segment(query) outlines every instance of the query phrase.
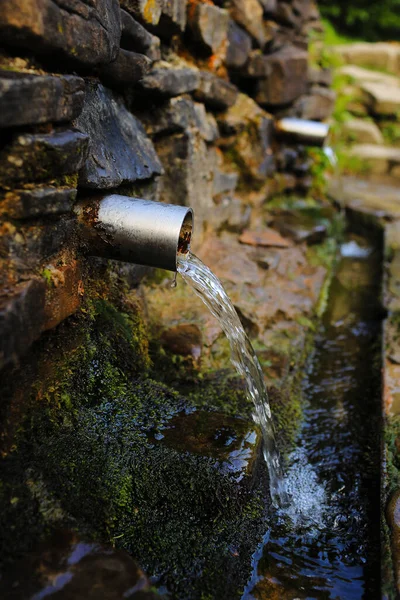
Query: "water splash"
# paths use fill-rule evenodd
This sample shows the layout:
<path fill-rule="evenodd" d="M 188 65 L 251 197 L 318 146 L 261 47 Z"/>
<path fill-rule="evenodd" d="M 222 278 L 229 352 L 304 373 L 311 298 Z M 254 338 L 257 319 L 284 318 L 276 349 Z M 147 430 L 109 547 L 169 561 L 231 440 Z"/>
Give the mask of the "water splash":
<path fill-rule="evenodd" d="M 269 470 L 271 500 L 275 506 L 284 506 L 290 503 L 285 489 L 280 457 L 275 438 L 275 434 L 267 392 L 261 367 L 250 341 L 243 327 L 232 303 L 219 280 L 206 265 L 201 262 L 196 256 L 189 252 L 178 256 L 178 271 L 186 282 L 190 285 L 216 318 L 228 339 L 231 351 L 231 360 L 237 371 L 245 380 L 247 393 L 253 402 L 254 408 L 253 418 L 260 427 L 263 435 L 263 454 Z"/>

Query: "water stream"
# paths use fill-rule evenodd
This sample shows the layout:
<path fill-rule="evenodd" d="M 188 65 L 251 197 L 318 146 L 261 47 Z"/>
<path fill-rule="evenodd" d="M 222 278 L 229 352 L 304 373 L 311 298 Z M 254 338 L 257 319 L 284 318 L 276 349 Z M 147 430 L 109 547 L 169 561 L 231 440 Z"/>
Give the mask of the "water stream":
<path fill-rule="evenodd" d="M 254 408 L 253 418 L 260 427 L 263 435 L 263 453 L 269 472 L 271 498 L 275 506 L 283 506 L 288 504 L 288 500 L 284 485 L 283 475 L 280 458 L 276 442 L 268 396 L 261 367 L 247 335 L 232 303 L 219 280 L 206 265 L 204 265 L 193 253 L 188 252 L 184 254 L 180 254 L 178 258 L 178 271 L 184 279 L 190 285 L 216 318 L 227 337 L 230 345 L 232 362 L 238 372 L 245 380 L 247 393 L 253 402 Z"/>

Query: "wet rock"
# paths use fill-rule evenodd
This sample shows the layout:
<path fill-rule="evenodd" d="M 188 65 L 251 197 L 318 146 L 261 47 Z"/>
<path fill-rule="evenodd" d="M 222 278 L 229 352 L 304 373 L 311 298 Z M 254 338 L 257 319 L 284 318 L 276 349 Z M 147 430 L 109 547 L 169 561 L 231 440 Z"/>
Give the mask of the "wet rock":
<path fill-rule="evenodd" d="M 267 40 L 267 38 L 263 22 L 263 9 L 258 0 L 232 0 L 230 11 L 232 18 L 248 32 L 257 42 L 260 47 L 263 48 Z"/>
<path fill-rule="evenodd" d="M 308 53 L 293 47 L 286 47 L 276 52 L 266 56 L 263 62 L 268 73 L 267 78 L 259 81 L 256 88 L 256 101 L 261 104 L 272 105 L 272 106 L 288 104 L 300 96 L 306 91 L 308 60 Z"/>
<path fill-rule="evenodd" d="M 62 76 L 34 75 L 1 70 L 0 75 L 0 127 L 7 127 L 50 122 L 59 122 L 70 121 L 78 116 L 82 109 L 84 98 L 84 80 L 78 77 L 68 75 Z"/>
<path fill-rule="evenodd" d="M 83 0 L 76 0 L 72 2 L 58 2 L 54 0 L 33 0 L 27 4 L 26 0 L 3 0 L 0 16 L 0 34 L 3 42 L 21 48 L 25 48 L 35 53 L 55 56 L 72 61 L 86 67 L 105 64 L 115 59 L 118 53 L 121 30 L 119 2 L 115 0 L 104 0 L 94 3 L 88 3 Z"/>
<path fill-rule="evenodd" d="M 105 189 L 119 186 L 122 183 L 127 183 L 149 178 L 156 174 L 161 174 L 162 168 L 151 141 L 146 135 L 144 129 L 139 120 L 128 111 L 120 99 L 114 96 L 111 92 L 99 84 L 88 84 L 84 108 L 80 116 L 76 121 L 76 126 L 90 136 L 91 144 L 90 155 L 80 173 L 80 186 L 90 188 Z"/>
<path fill-rule="evenodd" d="M 0 153 L 0 183 L 6 183 L 10 181 L 38 181 L 48 179 L 53 179 L 61 175 L 79 172 L 87 157 L 89 138 L 86 134 L 73 130 L 67 130 L 46 134 L 26 134 L 15 135 L 11 142 Z"/>
<path fill-rule="evenodd" d="M 216 76 L 209 72 L 203 71 L 200 74 L 200 78 L 199 83 L 194 93 L 195 99 L 205 104 L 212 109 L 217 110 L 225 110 L 235 104 L 238 94 L 238 89 L 234 85 L 227 81 Z"/>
<path fill-rule="evenodd" d="M 249 284 L 260 285 L 260 275 L 259 270 L 255 262 L 250 258 L 250 252 L 236 240 L 220 239 L 213 237 L 205 242 L 200 253 L 201 258 L 205 264 L 211 265 L 212 270 L 222 281 L 240 285 L 248 283 Z"/>
<path fill-rule="evenodd" d="M 363 119 L 354 119 L 356 118 L 343 122 L 341 132 L 345 140 L 351 142 L 373 144 L 383 144 L 384 142 L 382 134 L 377 126 L 374 122 Z"/>
<path fill-rule="evenodd" d="M 0 368 L 13 361 L 26 352 L 30 345 L 40 336 L 44 315 L 46 284 L 44 280 L 35 279 L 30 281 L 17 284 L 12 290 L 3 289 L 0 299 Z"/>
<path fill-rule="evenodd" d="M 248 59 L 252 46 L 252 41 L 250 36 L 232 20 L 230 19 L 228 33 L 228 44 L 225 62 L 228 68 L 239 69 L 245 65 Z"/>
<path fill-rule="evenodd" d="M 222 472 L 232 474 L 238 483 L 243 480 L 249 485 L 252 481 L 261 455 L 261 434 L 252 423 L 247 421 L 215 412 L 196 411 L 191 413 L 181 413 L 172 418 L 164 429 L 157 434 L 157 438 L 164 444 L 181 452 L 188 452 L 208 457 L 217 461 Z"/>
<path fill-rule="evenodd" d="M 172 68 L 155 68 L 145 77 L 140 81 L 139 88 L 144 92 L 158 96 L 171 97 L 194 91 L 198 88 L 200 81 L 200 77 L 199 73 L 196 69 L 186 68 Z"/>
<path fill-rule="evenodd" d="M 388 87 L 386 84 L 372 83 L 365 83 L 361 86 L 366 98 L 366 103 L 369 109 L 373 114 L 381 116 L 390 115 L 396 115 L 400 110 L 400 87 Z"/>
<path fill-rule="evenodd" d="M 196 324 L 186 323 L 188 324 L 181 324 L 170 328 L 164 331 L 161 336 L 161 343 L 164 348 L 175 354 L 183 356 L 190 356 L 194 359 L 200 359 L 202 348 L 202 334 L 199 328 Z"/>
<path fill-rule="evenodd" d="M 38 187 L 32 187 L 25 189 L 17 189 L 9 192 L 5 192 L 3 196 L 0 200 L 0 212 L 13 219 L 25 219 L 34 218 L 43 215 L 50 215 L 67 213 L 71 211 L 76 198 L 77 191 L 76 188 L 58 188 L 53 186 L 45 185 Z"/>
<path fill-rule="evenodd" d="M 229 15 L 228 11 L 217 7 L 211 4 L 206 4 L 199 3 L 195 7 L 188 10 L 188 24 L 192 37 L 196 41 L 210 54 L 217 54 L 225 57 L 228 32 L 229 19 Z"/>
<path fill-rule="evenodd" d="M 95 542 L 81 540 L 73 531 L 61 530 L 53 533 L 52 537 L 42 544 L 33 552 L 12 569 L 1 582 L 0 589 L 11 600 L 20 598 L 54 596 L 61 600 L 93 600 L 101 598 L 105 600 L 119 600 L 123 598 L 146 600 L 160 598 L 150 591 L 150 583 L 138 565 L 125 551 L 103 546 Z"/>
<path fill-rule="evenodd" d="M 163 202 L 192 206 L 196 214 L 196 240 L 201 240 L 203 233 L 203 227 L 209 213 L 213 208 L 212 194 L 213 186 L 213 157 L 202 137 L 195 130 L 189 129 L 183 133 L 161 138 L 155 141 L 157 152 L 165 171 L 160 186 L 160 198 Z"/>
<path fill-rule="evenodd" d="M 242 176 L 260 181 L 275 170 L 275 163 L 271 145 L 273 137 L 273 120 L 271 116 L 260 108 L 248 95 L 239 94 L 236 103 L 225 113 L 217 118 L 221 133 L 227 137 L 224 145 L 231 150 L 231 154 Z"/>
<path fill-rule="evenodd" d="M 294 113 L 301 118 L 313 120 L 319 120 L 321 121 L 327 119 L 332 114 L 336 98 L 336 95 L 334 91 L 323 87 L 319 87 L 315 86 L 310 93 L 299 98 L 295 103 L 293 109 Z"/>
<path fill-rule="evenodd" d="M 240 235 L 239 240 L 242 244 L 245 244 L 253 246 L 263 246 L 270 247 L 287 248 L 292 245 L 288 239 L 284 238 L 275 230 L 268 228 L 261 231 L 256 231 L 246 230 Z"/>
<path fill-rule="evenodd" d="M 164 3 L 163 0 L 120 0 L 121 7 L 138 19 L 138 20 L 146 25 L 157 25 L 160 19 Z"/>
<path fill-rule="evenodd" d="M 171 133 L 184 130 L 189 127 L 193 127 L 197 129 L 204 140 L 208 142 L 214 142 L 219 136 L 218 126 L 213 116 L 207 113 L 203 104 L 193 102 L 191 98 L 187 96 L 180 97 L 172 98 L 158 108 L 156 112 L 150 112 L 142 113 L 138 115 L 146 130 L 149 135 L 155 135 Z"/>
<path fill-rule="evenodd" d="M 311 213 L 309 214 L 305 211 L 283 211 L 280 215 L 275 216 L 270 224 L 284 236 L 290 238 L 296 243 L 301 243 L 305 242 L 310 245 L 320 243 L 326 238 L 327 232 L 327 226 L 323 219 L 316 217 Z"/>

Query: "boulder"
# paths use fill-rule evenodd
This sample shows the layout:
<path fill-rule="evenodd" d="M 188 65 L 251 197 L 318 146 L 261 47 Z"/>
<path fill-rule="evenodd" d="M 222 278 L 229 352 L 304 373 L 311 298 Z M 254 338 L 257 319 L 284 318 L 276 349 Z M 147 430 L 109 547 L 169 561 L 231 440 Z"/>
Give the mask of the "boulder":
<path fill-rule="evenodd" d="M 26 133 L 16 134 L 10 143 L 4 147 L 0 153 L 0 183 L 4 185 L 12 181 L 32 181 L 49 180 L 66 174 L 77 173 L 84 164 L 88 154 L 88 147 L 89 137 L 81 132 L 72 130 L 68 130 L 45 134 L 34 134 Z"/>
<path fill-rule="evenodd" d="M 255 98 L 258 103 L 262 105 L 278 106 L 288 104 L 306 92 L 307 81 L 308 61 L 308 53 L 297 48 L 288 46 L 272 54 L 266 56 L 260 59 L 266 74 L 264 79 L 257 81 Z"/>
<path fill-rule="evenodd" d="M 390 115 L 397 115 L 400 110 L 400 87 L 391 87 L 382 83 L 371 83 L 363 83 L 361 87 L 365 95 L 365 101 L 371 113 L 381 116 Z"/>
<path fill-rule="evenodd" d="M 107 63 L 115 59 L 118 52 L 121 33 L 120 8 L 118 0 L 101 0 L 94 2 L 88 2 L 84 0 L 76 0 L 70 2 L 50 0 L 3 0 L 0 13 L 0 34 L 2 42 L 25 49 L 37 54 L 65 59 L 85 67 L 92 67 Z"/>
<path fill-rule="evenodd" d="M 209 54 L 217 54 L 220 56 L 225 56 L 226 52 L 229 21 L 229 12 L 210 4 L 204 4 L 200 3 L 188 9 L 188 23 L 189 29 L 194 40 L 200 44 Z"/>
<path fill-rule="evenodd" d="M 7 127 L 50 122 L 61 122 L 70 121 L 77 117 L 82 109 L 84 98 L 84 80 L 78 77 L 67 75 L 63 76 L 37 75 L 1 70 L 0 75 L 0 127 Z"/>
<path fill-rule="evenodd" d="M 245 65 L 248 59 L 252 46 L 252 42 L 251 38 L 245 30 L 240 27 L 232 20 L 230 19 L 228 31 L 228 44 L 225 62 L 228 68 L 239 69 Z"/>
<path fill-rule="evenodd" d="M 355 119 L 355 118 L 344 122 L 341 127 L 341 134 L 347 141 L 362 144 L 379 144 L 383 145 L 384 141 L 383 136 L 377 125 L 374 122 L 363 119 Z"/>
<path fill-rule="evenodd" d="M 139 54 L 128 50 L 120 49 L 117 59 L 103 67 L 101 71 L 101 78 L 112 86 L 117 86 L 130 85 L 134 84 L 143 78 L 151 70 L 152 60 L 143 54 Z"/>
<path fill-rule="evenodd" d="M 257 43 L 259 47 L 263 48 L 268 40 L 263 21 L 263 8 L 258 0 L 232 0 L 230 10 L 232 18 L 250 34 Z"/>
<path fill-rule="evenodd" d="M 154 68 L 149 74 L 140 81 L 139 88 L 143 93 L 151 94 L 156 96 L 165 97 L 173 97 L 196 90 L 200 83 L 200 75 L 198 70 L 190 68 L 177 68 L 168 66 Z"/>
<path fill-rule="evenodd" d="M 127 12 L 121 8 L 121 21 L 122 25 L 121 48 L 143 54 L 154 61 L 160 60 L 161 56 L 160 43 L 160 39 L 149 32 Z"/>
<path fill-rule="evenodd" d="M 121 8 L 125 9 L 129 13 L 130 13 L 141 22 L 146 25 L 150 25 L 154 26 L 159 23 L 164 4 L 164 0 L 121 0 L 120 2 Z"/>
<path fill-rule="evenodd" d="M 87 88 L 84 108 L 76 123 L 76 127 L 90 136 L 91 143 L 89 156 L 80 173 L 80 185 L 87 188 L 104 189 L 117 187 L 123 183 L 127 183 L 149 178 L 162 172 L 162 168 L 151 141 L 146 135 L 143 127 L 139 120 L 130 113 L 120 99 L 101 85 L 96 83 L 89 83 Z"/>
<path fill-rule="evenodd" d="M 76 198 L 77 189 L 73 187 L 58 187 L 44 184 L 45 185 L 35 187 L 31 186 L 23 189 L 17 189 L 5 192 L 0 199 L 0 213 L 8 218 L 15 219 L 29 219 L 44 215 L 53 215 L 71 212 Z"/>
<path fill-rule="evenodd" d="M 225 110 L 235 104 L 238 94 L 238 89 L 233 84 L 206 71 L 201 71 L 199 83 L 194 92 L 195 99 L 205 104 L 210 108 L 218 111 L 221 110 Z"/>

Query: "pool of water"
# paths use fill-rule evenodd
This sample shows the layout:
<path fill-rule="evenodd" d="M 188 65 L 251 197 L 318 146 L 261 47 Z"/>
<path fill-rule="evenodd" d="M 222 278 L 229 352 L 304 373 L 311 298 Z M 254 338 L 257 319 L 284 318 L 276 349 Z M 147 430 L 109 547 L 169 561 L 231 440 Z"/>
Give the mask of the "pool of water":
<path fill-rule="evenodd" d="M 286 487 L 293 500 L 289 510 L 274 510 L 271 526 L 254 557 L 254 569 L 242 600 L 296 600 L 343 600 L 376 599 L 380 597 L 380 506 L 380 446 L 381 392 L 380 369 L 381 327 L 382 311 L 380 307 L 381 261 L 380 249 L 361 236 L 349 234 L 341 249 L 341 258 L 332 284 L 329 302 L 320 328 L 317 333 L 315 350 L 304 380 L 305 418 L 296 448 L 290 457 L 286 478 Z"/>

